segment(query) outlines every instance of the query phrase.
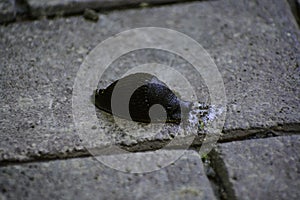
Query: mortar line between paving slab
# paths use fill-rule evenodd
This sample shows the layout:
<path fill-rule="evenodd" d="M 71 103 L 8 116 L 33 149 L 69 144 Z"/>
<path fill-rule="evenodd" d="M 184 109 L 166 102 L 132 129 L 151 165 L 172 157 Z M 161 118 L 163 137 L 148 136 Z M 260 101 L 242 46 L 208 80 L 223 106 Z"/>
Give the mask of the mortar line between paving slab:
<path fill-rule="evenodd" d="M 33 16 L 32 13 L 30 6 L 26 0 L 16 0 L 16 6 L 15 10 L 16 14 L 16 18 L 14 20 L 5 22 L 0 22 L 0 26 L 3 25 L 7 25 L 15 22 L 32 21 L 40 20 L 40 19 L 45 17 L 48 19 L 64 18 L 83 15 L 85 9 L 76 12 L 60 14 L 60 13 L 44 15 L 37 16 Z M 146 4 L 148 5 L 144 7 L 140 5 L 145 2 L 142 1 L 134 4 L 120 5 L 122 6 L 115 5 L 104 7 L 94 8 L 93 10 L 97 11 L 98 14 L 124 10 L 137 9 L 144 9 L 171 5 L 186 4 L 193 2 L 217 1 L 220 1 L 218 0 L 189 0 L 183 1 L 173 0 L 169 2 L 150 2 Z M 23 11 L 24 12 L 20 13 L 17 12 L 19 3 L 20 5 L 21 3 L 24 8 L 23 7 Z"/>
<path fill-rule="evenodd" d="M 262 128 L 258 128 L 260 127 L 243 130 L 244 129 L 228 130 L 219 140 L 219 142 L 222 143 L 236 141 L 252 139 L 264 138 L 269 137 L 274 137 L 288 135 L 296 135 L 300 133 L 300 123 L 293 123 L 289 124 L 285 124 L 271 127 Z"/>
<path fill-rule="evenodd" d="M 290 8 L 292 12 L 296 22 L 297 22 L 298 28 L 300 28 L 300 4 L 296 2 L 298 0 L 287 0 L 289 4 Z"/>
<path fill-rule="evenodd" d="M 215 195 L 219 195 L 220 200 L 225 200 L 229 199 L 236 200 L 237 198 L 235 194 L 233 185 L 231 184 L 229 180 L 229 176 L 226 169 L 224 161 L 220 159 L 218 154 L 214 149 L 208 154 L 208 159 L 210 162 L 209 166 L 214 170 L 215 174 L 215 175 L 214 179 L 210 177 L 206 174 L 206 175 L 210 182 L 214 184 L 218 187 L 218 191 L 214 191 Z"/>
<path fill-rule="evenodd" d="M 212 165 L 212 161 L 211 160 L 212 158 L 209 153 L 205 158 L 202 158 L 202 160 L 204 171 L 208 180 L 209 180 L 211 187 L 216 198 L 216 199 L 221 200 L 227 200 L 228 198 L 228 196 L 221 181 L 222 181 L 218 174 L 216 172 Z"/>
<path fill-rule="evenodd" d="M 87 149 L 86 149 L 78 151 L 74 150 L 75 151 L 69 151 L 69 153 L 61 153 L 59 152 L 55 154 L 47 154 L 36 156 L 38 155 L 28 155 L 29 158 L 26 160 L 19 160 L 15 159 L 0 161 L 0 167 L 11 165 L 17 165 L 27 163 L 41 162 L 45 162 L 57 160 L 63 160 L 76 158 L 93 157 Z M 266 135 L 265 137 L 251 138 L 247 137 L 243 138 L 229 140 L 219 139 L 218 143 L 229 143 L 235 141 L 256 140 L 254 139 L 269 138 L 278 137 L 292 135 L 296 135 L 300 134 L 295 132 L 291 133 L 286 132 L 285 134 L 278 135 L 274 136 L 269 135 L 271 136 Z M 200 143 L 194 142 L 188 149 L 184 148 L 179 147 L 181 146 L 176 146 L 168 148 L 167 150 L 193 150 L 198 151 L 201 146 L 202 143 Z M 160 148 L 155 148 L 141 149 L 137 150 L 132 148 L 120 145 L 123 149 L 127 150 L 134 153 L 146 152 L 158 150 L 164 146 L 163 144 Z M 150 142 L 146 145 L 151 145 L 151 141 Z M 109 155 L 114 155 L 114 153 L 112 154 L 106 154 Z M 162 141 L 158 141 L 161 143 L 162 145 Z M 104 147 L 100 149 L 105 149 L 105 147 Z M 169 142 L 171 141 L 166 141 Z"/>
<path fill-rule="evenodd" d="M 291 135 L 296 135 L 300 133 L 300 124 L 296 123 L 292 124 L 288 124 L 266 128 L 254 128 L 243 130 L 237 129 L 239 130 L 227 130 L 225 134 L 224 134 L 219 138 L 218 143 L 223 143 L 235 141 L 240 141 L 252 139 L 267 138 L 280 136 Z M 122 145 L 122 148 L 129 151 L 136 152 L 147 151 L 152 150 L 156 150 L 161 148 L 169 142 L 170 141 L 159 141 L 151 140 L 153 141 L 139 142 L 138 144 L 132 145 Z M 191 146 L 192 148 L 197 147 L 196 148 L 202 145 L 202 141 L 205 137 L 205 135 L 198 135 L 194 140 L 194 141 Z M 177 147 L 172 147 L 175 148 Z"/>

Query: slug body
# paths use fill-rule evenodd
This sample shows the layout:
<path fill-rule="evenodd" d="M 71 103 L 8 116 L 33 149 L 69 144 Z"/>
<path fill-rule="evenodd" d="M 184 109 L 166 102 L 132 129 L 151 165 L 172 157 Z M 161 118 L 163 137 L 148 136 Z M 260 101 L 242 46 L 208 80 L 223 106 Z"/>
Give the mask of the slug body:
<path fill-rule="evenodd" d="M 95 93 L 95 104 L 98 108 L 111 114 L 114 113 L 116 116 L 138 122 L 150 123 L 151 122 L 163 122 L 179 124 L 188 114 L 191 109 L 192 103 L 182 100 L 178 97 L 169 89 L 167 85 L 151 74 L 143 73 L 138 73 L 129 75 L 114 82 L 105 89 L 98 89 Z M 149 112 L 152 106 L 157 104 L 161 105 L 165 111 L 165 115 L 163 116 L 153 114 L 150 118 Z M 112 97 L 116 100 L 114 104 L 112 100 Z M 127 98 L 129 101 L 125 102 Z M 112 112 L 112 105 L 114 106 Z M 128 108 L 129 110 L 129 116 L 128 113 Z"/>

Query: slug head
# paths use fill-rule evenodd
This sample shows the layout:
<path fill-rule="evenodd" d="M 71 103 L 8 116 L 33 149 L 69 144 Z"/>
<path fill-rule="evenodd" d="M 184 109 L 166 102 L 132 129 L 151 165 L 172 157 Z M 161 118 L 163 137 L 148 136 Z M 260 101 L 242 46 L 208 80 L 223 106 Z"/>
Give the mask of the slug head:
<path fill-rule="evenodd" d="M 111 113 L 111 93 L 108 92 L 104 89 L 97 89 L 95 92 L 95 103 L 96 107 L 109 113 Z"/>

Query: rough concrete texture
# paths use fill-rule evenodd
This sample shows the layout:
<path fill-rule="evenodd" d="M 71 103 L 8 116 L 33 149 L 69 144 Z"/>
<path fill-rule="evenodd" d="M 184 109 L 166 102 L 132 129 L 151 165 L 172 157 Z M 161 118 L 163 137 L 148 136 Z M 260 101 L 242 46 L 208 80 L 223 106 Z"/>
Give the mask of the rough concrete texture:
<path fill-rule="evenodd" d="M 179 2 L 183 0 L 132 0 L 128 1 L 120 0 L 58 0 L 27 0 L 31 15 L 34 16 L 50 15 L 65 14 L 71 14 L 76 13 L 83 12 L 86 8 L 100 10 L 98 9 L 116 8 L 120 8 L 128 6 L 139 5 L 142 7 L 146 7 L 150 4 L 159 4 L 164 3 Z"/>
<path fill-rule="evenodd" d="M 0 195 L 5 199 L 152 199 L 215 199 L 209 181 L 205 175 L 200 157 L 196 152 L 186 152 L 186 154 L 172 164 L 157 171 L 142 174 L 124 173 L 108 167 L 99 162 L 93 158 L 82 158 L 78 159 L 59 160 L 47 162 L 31 163 L 13 166 L 0 167 L 0 172 L 1 176 L 0 183 Z M 146 153 L 136 153 L 142 156 L 150 156 Z M 175 153 L 174 151 L 164 153 Z"/>
<path fill-rule="evenodd" d="M 8 22 L 14 20 L 15 18 L 15 13 L 16 15 L 15 11 L 14 2 L 13 0 L 1 0 L 0 3 L 0 23 Z"/>
<path fill-rule="evenodd" d="M 132 9 L 120 11 L 114 11 L 107 14 L 99 14 L 99 21 L 95 23 L 87 21 L 82 17 L 73 17 L 48 20 L 18 22 L 0 27 L 1 115 L 0 156 L 2 160 L 25 160 L 41 157 L 71 156 L 84 151 L 83 145 L 89 146 L 94 144 L 80 144 L 80 138 L 77 137 L 72 118 L 72 89 L 77 71 L 87 53 L 103 40 L 115 34 L 135 27 L 150 26 L 166 27 L 180 31 L 192 37 L 207 49 L 218 66 L 223 78 L 227 95 L 227 116 L 224 129 L 229 137 L 236 137 L 232 130 L 241 129 L 262 130 L 275 127 L 283 133 L 288 124 L 294 132 L 300 120 L 299 109 L 299 83 L 299 31 L 296 27 L 293 17 L 285 1 L 245 1 L 228 1 L 198 2 L 142 9 Z M 99 119 L 106 133 L 101 141 L 90 141 L 101 147 L 112 143 L 141 144 L 146 144 L 145 149 L 158 148 L 154 145 L 150 146 L 146 142 L 156 141 L 156 144 L 174 137 L 167 130 L 164 134 L 152 135 L 139 135 L 135 137 L 117 132 L 108 116 Z M 180 61 L 176 61 L 175 56 L 159 52 L 153 55 L 150 51 L 149 57 L 156 55 L 155 61 L 165 64 L 174 63 L 180 63 L 177 67 L 182 69 L 189 79 L 193 79 L 194 73 Z M 119 66 L 131 65 L 135 63 L 129 58 L 123 62 L 120 58 Z M 117 72 L 112 71 L 112 75 L 104 82 L 109 83 L 117 78 Z M 199 83 L 198 91 L 205 87 Z M 135 53 L 141 56 L 143 51 Z M 202 101 L 208 97 L 200 97 Z M 139 58 L 132 55 L 135 60 Z"/>
<path fill-rule="evenodd" d="M 300 188 L 300 157 L 299 153 L 300 149 L 300 136 L 284 136 L 265 139 L 259 139 L 244 141 L 226 143 L 218 145 L 214 152 L 211 153 L 214 163 L 214 168 L 221 179 L 228 194 L 229 199 L 299 199 L 300 195 L 299 186 Z"/>

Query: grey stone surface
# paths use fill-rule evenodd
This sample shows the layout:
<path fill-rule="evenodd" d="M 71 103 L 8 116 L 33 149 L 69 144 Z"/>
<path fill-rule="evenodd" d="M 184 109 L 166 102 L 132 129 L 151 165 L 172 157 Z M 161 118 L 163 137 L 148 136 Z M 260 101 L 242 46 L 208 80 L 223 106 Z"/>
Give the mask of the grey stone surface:
<path fill-rule="evenodd" d="M 214 162 L 215 168 L 225 187 L 230 199 L 299 199 L 300 195 L 299 186 L 300 188 L 300 136 L 285 136 L 279 137 L 235 142 L 220 144 L 216 150 L 212 153 Z"/>
<path fill-rule="evenodd" d="M 8 22 L 14 20 L 15 18 L 15 13 L 16 15 L 15 11 L 14 0 L 1 0 L 0 3 L 0 23 Z"/>
<path fill-rule="evenodd" d="M 19 165 L 12 165 L 0 168 L 0 193 L 4 199 L 152 199 L 215 199 L 209 181 L 205 175 L 200 157 L 196 152 L 188 152 L 173 164 L 159 170 L 147 173 L 137 174 L 121 172 L 106 166 L 92 158 L 82 158 L 35 163 L 31 163 Z M 136 153 L 144 156 L 148 156 L 154 153 Z M 165 154 L 174 153 L 174 151 L 165 152 Z"/>
<path fill-rule="evenodd" d="M 78 13 L 83 11 L 87 8 L 99 10 L 99 9 L 116 8 L 121 8 L 127 6 L 139 5 L 142 7 L 146 7 L 150 4 L 156 4 L 172 2 L 179 2 L 183 0 L 132 0 L 128 1 L 120 0 L 27 0 L 30 10 L 32 16 L 52 15 L 61 14 L 67 14 Z"/>
<path fill-rule="evenodd" d="M 42 157 L 72 156 L 84 151 L 83 145 L 87 147 L 93 146 L 104 147 L 112 143 L 139 144 L 143 145 L 155 140 L 155 145 L 147 145 L 144 149 L 150 149 L 173 137 L 172 132 L 166 131 L 162 134 L 151 136 L 142 134 L 135 137 L 120 133 L 113 123 L 110 117 L 101 113 L 100 117 L 101 129 L 106 132 L 101 141 L 91 141 L 91 144 L 82 144 L 75 131 L 72 114 L 72 90 L 77 71 L 87 53 L 103 40 L 122 31 L 136 27 L 149 26 L 165 27 L 180 31 L 192 37 L 207 49 L 218 66 L 223 78 L 226 90 L 228 103 L 226 120 L 224 130 L 228 132 L 238 129 L 247 130 L 268 130 L 272 127 L 281 127 L 283 132 L 286 125 L 291 125 L 291 131 L 295 131 L 300 120 L 299 111 L 299 54 L 299 32 L 286 2 L 277 0 L 272 3 L 268 1 L 245 1 L 199 2 L 143 9 L 133 9 L 111 12 L 107 14 L 99 14 L 99 22 L 93 23 L 85 20 L 81 17 L 73 17 L 48 20 L 18 22 L 0 27 L 0 76 L 1 100 L 0 155 L 2 161 L 27 160 Z M 174 68 L 183 70 L 189 79 L 198 80 L 185 62 L 175 56 L 164 53 L 145 50 L 131 54 L 126 58 L 118 60 L 112 65 L 122 67 L 151 60 L 164 64 L 174 63 Z M 116 79 L 120 74 L 112 67 L 110 76 L 101 83 L 108 83 Z M 207 88 L 199 83 L 197 89 L 198 95 Z M 208 96 L 200 96 L 201 100 L 206 101 Z M 236 136 L 229 133 L 229 137 Z"/>

